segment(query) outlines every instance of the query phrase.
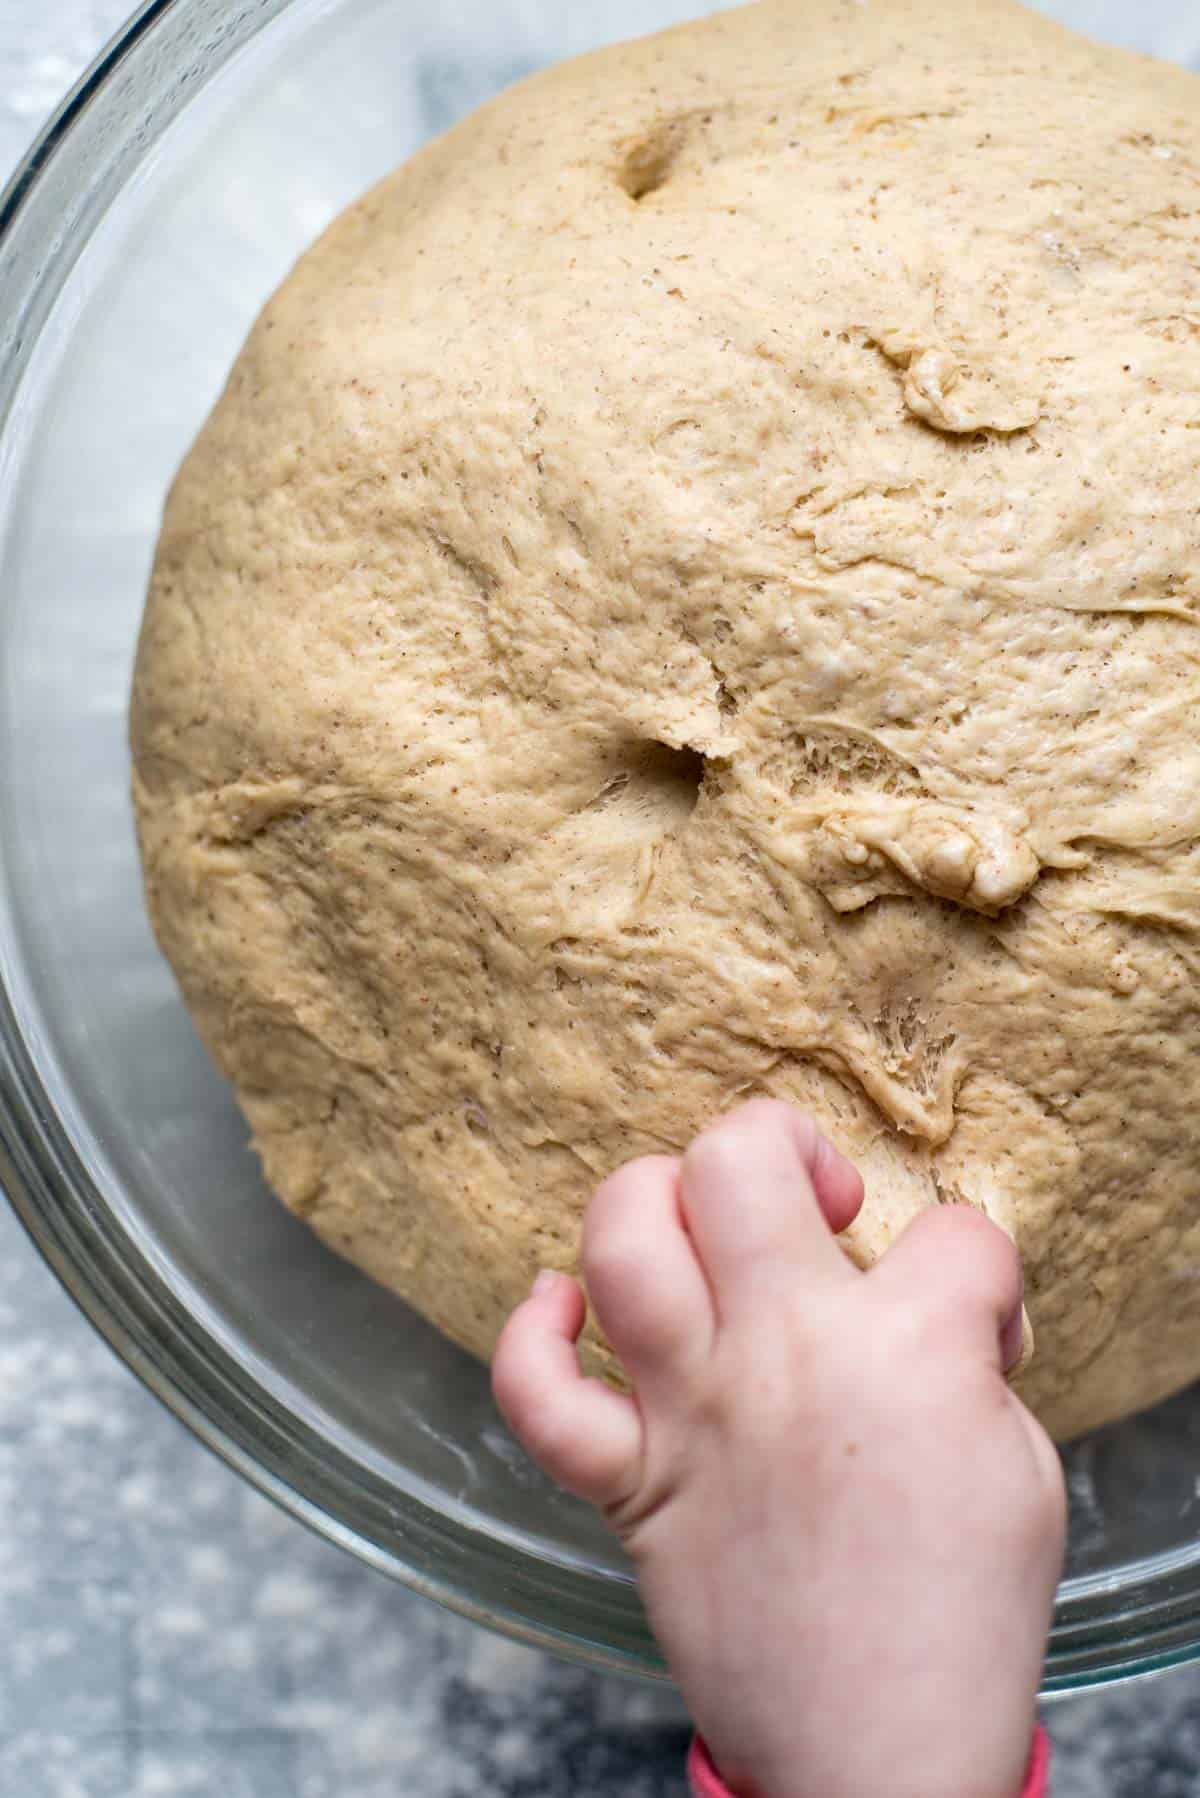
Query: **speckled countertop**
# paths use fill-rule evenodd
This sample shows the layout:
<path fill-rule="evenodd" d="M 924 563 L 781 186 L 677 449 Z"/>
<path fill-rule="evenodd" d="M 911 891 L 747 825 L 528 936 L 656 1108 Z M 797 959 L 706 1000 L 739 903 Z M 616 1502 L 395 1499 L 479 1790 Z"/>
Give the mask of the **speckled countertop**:
<path fill-rule="evenodd" d="M 122 1368 L 47 1274 L 7 1209 L 0 1204 L 0 1798 L 508 1798 L 680 1798 L 687 1721 L 672 1694 L 595 1677 L 493 1638 L 370 1574 L 286 1519 L 198 1446 Z M 1200 1798 L 1200 1671 L 1185 1671 L 1053 1708 L 1050 1722 L 1058 1743 L 1055 1798 Z M 6 175 L 50 108 L 127 12 L 126 0 L 0 0 L 0 180 Z"/>

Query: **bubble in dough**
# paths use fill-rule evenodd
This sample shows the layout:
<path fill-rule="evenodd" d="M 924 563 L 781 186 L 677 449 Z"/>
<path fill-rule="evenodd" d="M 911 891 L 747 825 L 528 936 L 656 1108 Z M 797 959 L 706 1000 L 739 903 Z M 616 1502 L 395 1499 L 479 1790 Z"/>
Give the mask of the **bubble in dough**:
<path fill-rule="evenodd" d="M 203 1038 L 236 1088 L 273 1187 L 320 1235 L 482 1356 L 540 1265 L 573 1265 L 584 1203 L 597 1180 L 636 1153 L 677 1150 L 714 1114 L 755 1093 L 807 1106 L 864 1168 L 869 1201 L 846 1246 L 869 1262 L 924 1205 L 961 1200 L 986 1209 L 1021 1245 L 1037 1351 L 1021 1389 L 1060 1438 L 1149 1403 L 1200 1373 L 1200 1012 L 1197 977 L 1200 912 L 1200 81 L 1185 72 L 1090 45 L 1004 0 L 769 0 L 536 76 L 433 143 L 335 223 L 266 309 L 171 494 L 142 636 L 133 714 L 137 806 L 151 915 Z"/>

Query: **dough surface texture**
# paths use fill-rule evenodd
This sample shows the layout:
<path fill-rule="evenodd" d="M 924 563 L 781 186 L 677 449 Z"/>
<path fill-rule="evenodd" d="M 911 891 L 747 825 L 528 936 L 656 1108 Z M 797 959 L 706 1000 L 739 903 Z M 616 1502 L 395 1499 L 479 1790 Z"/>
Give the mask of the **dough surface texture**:
<path fill-rule="evenodd" d="M 1020 1388 L 1060 1438 L 1149 1403 L 1200 1374 L 1200 636 L 1200 80 L 1179 70 L 1093 46 L 1002 0 L 768 0 L 533 77 L 424 150 L 334 224 L 266 309 L 170 496 L 140 648 L 133 708 L 136 801 L 151 917 L 205 1042 L 239 1094 L 271 1184 L 321 1236 L 482 1356 L 541 1264 L 573 1265 L 583 1207 L 597 1181 L 635 1153 L 677 1150 L 719 1110 L 759 1093 L 807 1106 L 864 1169 L 869 1198 L 846 1248 L 869 1263 L 924 1205 L 961 1199 L 986 1209 L 1021 1245 L 1037 1350 Z"/>

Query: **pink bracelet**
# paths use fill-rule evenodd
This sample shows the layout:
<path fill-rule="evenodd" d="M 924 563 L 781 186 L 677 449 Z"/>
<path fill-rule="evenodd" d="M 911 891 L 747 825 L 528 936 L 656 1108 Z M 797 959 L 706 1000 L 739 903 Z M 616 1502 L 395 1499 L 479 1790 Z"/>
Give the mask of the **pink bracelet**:
<path fill-rule="evenodd" d="M 693 1798 L 733 1798 L 718 1774 L 703 1740 L 697 1735 L 693 1740 L 688 1758 L 687 1773 Z M 1050 1742 L 1045 1730 L 1038 1725 L 1021 1798 L 1047 1798 L 1050 1757 Z"/>

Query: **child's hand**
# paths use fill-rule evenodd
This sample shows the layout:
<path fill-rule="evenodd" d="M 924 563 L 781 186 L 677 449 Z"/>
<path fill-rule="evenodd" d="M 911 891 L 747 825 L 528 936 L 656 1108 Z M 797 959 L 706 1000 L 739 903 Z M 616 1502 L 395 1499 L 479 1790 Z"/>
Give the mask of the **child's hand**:
<path fill-rule="evenodd" d="M 583 1265 L 595 1314 L 637 1388 L 633 1399 L 580 1375 L 574 1346 L 586 1311 L 580 1289 L 566 1275 L 545 1276 L 509 1322 L 493 1363 L 497 1402 L 532 1455 L 563 1485 L 602 1508 L 632 1557 L 653 1628 L 725 1782 L 752 1798 L 1013 1798 L 1021 1786 L 1065 1530 L 1064 1482 L 1052 1443 L 1004 1382 L 1021 1344 L 1021 1277 L 1015 1249 L 1002 1231 L 969 1207 L 930 1209 L 868 1274 L 854 1269 L 833 1240 L 862 1204 L 861 1180 L 806 1119 L 785 1106 L 759 1100 L 702 1134 L 682 1159 L 652 1158 L 631 1165 L 602 1185 L 586 1218 Z"/>

